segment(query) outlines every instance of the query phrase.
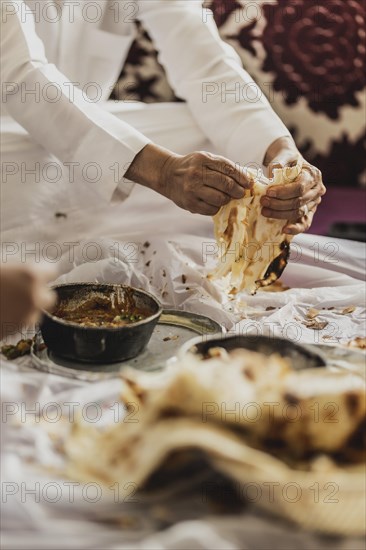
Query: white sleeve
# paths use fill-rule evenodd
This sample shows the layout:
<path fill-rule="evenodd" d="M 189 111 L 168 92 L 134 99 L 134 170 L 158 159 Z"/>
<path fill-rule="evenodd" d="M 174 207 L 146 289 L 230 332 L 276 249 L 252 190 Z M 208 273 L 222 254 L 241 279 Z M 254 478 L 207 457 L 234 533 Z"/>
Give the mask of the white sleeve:
<path fill-rule="evenodd" d="M 268 101 L 250 76 L 243 68 L 239 57 L 233 48 L 221 40 L 211 12 L 202 6 L 202 0 L 140 0 L 138 16 L 151 35 L 159 52 L 161 62 L 167 70 L 168 77 L 177 95 L 187 101 L 191 111 L 204 133 L 216 146 L 234 161 L 244 164 L 253 163 L 261 165 L 266 151 L 270 144 L 278 138 L 290 135 L 288 130 L 272 109 Z"/>
<path fill-rule="evenodd" d="M 128 194 L 134 184 L 130 182 L 121 183 L 121 179 L 136 155 L 150 140 L 132 127 L 103 110 L 99 105 L 88 102 L 80 90 L 76 87 L 52 64 L 47 61 L 43 44 L 35 30 L 34 20 L 28 16 L 22 21 L 20 16 L 23 0 L 1 0 L 1 60 L 2 106 L 21 126 L 27 130 L 34 140 L 55 156 L 66 166 L 71 166 L 76 178 L 88 163 L 98 163 L 101 176 L 95 186 L 97 191 L 104 199 L 109 200 L 117 187 L 123 193 Z"/>

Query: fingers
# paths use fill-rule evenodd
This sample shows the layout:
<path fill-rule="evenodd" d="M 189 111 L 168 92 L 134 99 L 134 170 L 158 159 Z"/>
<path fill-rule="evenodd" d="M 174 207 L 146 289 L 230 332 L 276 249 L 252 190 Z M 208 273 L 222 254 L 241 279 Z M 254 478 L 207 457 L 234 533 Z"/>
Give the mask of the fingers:
<path fill-rule="evenodd" d="M 22 279 L 27 282 L 23 286 L 21 291 L 23 308 L 24 321 L 24 325 L 30 324 L 32 322 L 37 319 L 41 310 L 51 308 L 54 304 L 56 300 L 56 294 L 46 286 L 45 280 L 49 281 L 51 270 L 47 274 L 47 270 L 39 271 L 34 268 L 30 268 L 25 270 L 24 270 Z"/>
<path fill-rule="evenodd" d="M 304 215 L 306 209 L 309 211 L 321 203 L 321 197 L 318 197 L 316 193 L 314 198 L 309 200 L 309 198 L 299 199 L 297 202 L 298 206 L 295 208 L 291 208 L 291 203 L 286 202 L 286 204 L 275 205 L 275 207 L 262 207 L 262 214 L 266 217 L 278 219 L 286 219 L 292 221 L 296 221 Z"/>
<path fill-rule="evenodd" d="M 57 277 L 57 272 L 54 266 L 49 264 L 45 262 L 38 264 L 35 266 L 30 266 L 30 267 L 35 274 L 37 278 L 40 282 L 47 283 L 53 280 Z"/>
<path fill-rule="evenodd" d="M 40 320 L 42 310 L 50 310 L 56 302 L 56 294 L 45 286 L 39 279 L 33 281 L 32 286 L 24 290 L 23 293 L 22 307 L 18 307 L 18 314 L 15 320 L 18 325 L 18 330 L 22 327 L 30 327 Z"/>
<path fill-rule="evenodd" d="M 191 212 L 212 216 L 216 214 L 222 206 L 229 203 L 232 199 L 230 196 L 215 189 L 205 186 L 200 188 L 198 198 L 194 203 L 191 208 Z"/>
<path fill-rule="evenodd" d="M 198 214 L 210 216 L 214 216 L 221 208 L 221 204 L 217 204 L 221 202 L 221 198 L 217 196 L 211 195 L 211 190 L 214 194 L 216 191 L 206 188 L 208 192 L 207 196 L 201 189 L 199 194 L 203 197 L 197 196 L 190 196 L 189 200 L 182 204 L 182 207 L 194 214 Z M 230 202 L 231 197 L 224 199 L 225 203 Z"/>
<path fill-rule="evenodd" d="M 307 172 L 303 172 L 294 182 L 285 183 L 280 185 L 274 185 L 270 186 L 267 192 L 267 196 L 272 198 L 276 198 L 280 200 L 288 200 L 295 199 L 304 195 L 314 187 L 314 180 L 311 175 Z"/>
<path fill-rule="evenodd" d="M 300 209 L 305 205 L 311 202 L 316 200 L 319 196 L 319 192 L 317 188 L 313 188 L 308 191 L 303 195 L 295 198 L 285 199 L 270 198 L 265 196 L 261 198 L 261 205 L 272 210 L 279 211 L 283 210 L 286 211 L 295 211 L 299 212 L 298 218 L 300 215 Z"/>
<path fill-rule="evenodd" d="M 244 168 L 228 159 L 205 152 L 196 152 L 185 156 L 175 158 L 174 163 L 170 165 L 169 186 L 169 192 L 165 194 L 179 206 L 193 213 L 198 213 L 208 215 L 214 215 L 221 207 L 233 199 L 240 199 L 244 197 L 245 189 L 253 184 L 252 180 L 247 177 Z"/>
<path fill-rule="evenodd" d="M 198 190 L 198 198 L 208 204 L 215 207 L 219 208 L 224 205 L 229 203 L 233 199 L 229 195 L 218 190 L 214 188 L 204 186 Z"/>
<path fill-rule="evenodd" d="M 56 300 L 56 294 L 45 286 L 40 286 L 35 289 L 34 298 L 34 306 L 38 309 L 43 309 L 47 310 L 51 308 L 55 304 Z"/>
<path fill-rule="evenodd" d="M 308 215 L 303 217 L 295 223 L 286 225 L 283 230 L 285 234 L 295 235 L 307 231 L 310 227 L 312 223 L 315 212 L 316 211 L 312 211 L 308 213 Z"/>
<path fill-rule="evenodd" d="M 194 213 L 196 213 L 204 215 L 213 216 L 218 212 L 220 208 L 216 206 L 213 206 L 202 200 L 198 200 L 195 206 L 194 210 L 190 210 Z"/>
<path fill-rule="evenodd" d="M 31 265 L 16 265 L 2 266 L 0 270 L 1 287 L 0 290 L 1 294 L 0 313 L 1 322 L 0 331 L 2 337 L 8 334 L 20 331 L 22 327 L 25 327 L 38 319 L 40 310 L 52 307 L 55 301 L 55 294 L 47 287 L 46 282 L 55 277 L 55 270 L 47 266 Z"/>
<path fill-rule="evenodd" d="M 304 191 L 302 194 L 287 198 L 282 198 L 281 191 L 280 189 L 277 197 L 269 197 L 267 193 L 261 200 L 261 204 L 274 210 L 295 210 L 306 204 L 311 201 L 316 199 L 324 193 L 321 194 L 318 186 L 316 185 L 315 187 L 311 187 L 310 189 L 306 186 L 303 187 Z M 290 184 L 286 184 L 283 186 L 278 184 L 278 187 L 284 187 L 292 185 Z"/>
<path fill-rule="evenodd" d="M 322 178 L 321 172 L 316 168 L 306 162 L 299 177 L 294 182 L 276 186 L 271 186 L 267 192 L 266 196 L 261 199 L 262 210 L 262 214 L 267 217 L 278 219 L 287 219 L 294 224 L 288 224 L 287 228 L 295 234 L 309 228 L 315 211 L 326 191 Z M 304 209 L 305 205 L 308 212 L 304 217 Z"/>
<path fill-rule="evenodd" d="M 43 309 L 47 310 L 51 308 L 55 304 L 56 300 L 56 293 L 47 287 L 47 283 L 55 279 L 56 273 L 54 266 L 51 266 L 47 264 L 42 264 L 37 267 L 36 274 L 37 279 L 36 280 L 34 290 L 34 295 L 35 307 L 38 309 Z"/>
<path fill-rule="evenodd" d="M 234 179 L 219 172 L 209 171 L 206 175 L 204 182 L 205 188 L 211 188 L 217 191 L 222 195 L 227 195 L 229 198 L 229 200 L 234 199 L 239 199 L 243 198 L 245 192 L 243 187 L 238 184 Z"/>
<path fill-rule="evenodd" d="M 237 183 L 241 188 L 248 188 L 251 184 L 251 180 L 247 176 L 243 167 L 236 163 L 224 157 L 218 155 L 214 155 L 210 153 L 203 153 L 207 158 L 205 163 L 206 171 L 207 176 L 211 170 L 214 174 L 219 174 L 225 176 Z"/>
<path fill-rule="evenodd" d="M 303 232 L 307 231 L 311 226 L 315 212 L 316 214 L 317 206 L 321 201 L 320 196 L 317 202 L 316 200 L 313 205 L 309 207 L 309 210 L 307 214 L 302 216 L 294 223 L 290 223 L 284 226 L 283 231 L 284 233 L 292 235 L 296 235 Z"/>
<path fill-rule="evenodd" d="M 37 310 L 50 308 L 54 305 L 56 298 L 56 294 L 47 287 L 47 283 L 56 278 L 56 271 L 54 266 L 44 263 L 36 265 L 31 264 L 23 268 L 23 276 L 27 281 L 27 290 L 30 313 L 34 313 Z"/>
<path fill-rule="evenodd" d="M 318 195 L 323 196 L 326 191 L 325 187 L 322 181 L 322 174 L 318 169 L 310 165 L 306 164 L 298 178 L 293 182 L 286 183 L 281 185 L 270 186 L 267 192 L 267 197 L 276 198 L 282 200 L 295 199 L 301 197 L 307 193 L 312 189 L 317 189 Z"/>

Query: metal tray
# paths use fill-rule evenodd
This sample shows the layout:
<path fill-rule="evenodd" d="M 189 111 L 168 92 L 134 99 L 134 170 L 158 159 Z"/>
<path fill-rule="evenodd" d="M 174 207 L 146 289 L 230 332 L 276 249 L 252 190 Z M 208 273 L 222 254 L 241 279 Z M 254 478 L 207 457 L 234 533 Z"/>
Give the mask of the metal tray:
<path fill-rule="evenodd" d="M 53 374 L 86 381 L 94 381 L 115 376 L 125 368 L 130 367 L 148 372 L 162 370 L 165 366 L 167 361 L 175 357 L 178 350 L 182 345 L 196 335 L 201 335 L 203 340 L 211 335 L 222 332 L 222 326 L 206 316 L 183 311 L 169 310 L 164 310 L 155 329 L 146 349 L 137 357 L 123 362 L 100 364 L 86 364 L 57 357 L 42 346 L 43 342 L 41 332 L 37 333 L 35 342 L 32 346 L 31 353 L 32 364 L 36 369 Z"/>

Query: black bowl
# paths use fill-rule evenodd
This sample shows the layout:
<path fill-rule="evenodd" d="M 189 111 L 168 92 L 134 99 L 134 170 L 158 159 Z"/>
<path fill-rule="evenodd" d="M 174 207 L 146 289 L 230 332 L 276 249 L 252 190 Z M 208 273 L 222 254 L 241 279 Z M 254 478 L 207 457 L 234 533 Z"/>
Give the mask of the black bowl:
<path fill-rule="evenodd" d="M 242 348 L 269 356 L 273 354 L 277 354 L 285 358 L 289 359 L 292 366 L 295 370 L 299 370 L 307 368 L 326 367 L 326 360 L 319 354 L 306 345 L 301 345 L 285 339 L 271 337 L 254 335 L 249 335 L 243 336 L 239 335 L 227 336 L 223 335 L 221 338 L 216 336 L 209 337 L 202 341 L 196 338 L 185 343 L 181 348 L 179 353 L 180 357 L 187 353 L 192 353 L 200 356 L 204 359 L 209 357 L 209 350 L 218 347 L 224 348 L 228 352 L 233 350 Z"/>
<path fill-rule="evenodd" d="M 43 311 L 43 318 L 40 326 L 45 345 L 57 356 L 86 363 L 98 363 L 123 361 L 135 357 L 141 353 L 148 343 L 161 314 L 162 309 L 157 299 L 152 295 L 145 291 L 122 285 L 86 283 L 75 283 L 55 286 L 53 289 L 60 299 L 70 299 L 75 296 L 85 298 L 91 292 L 104 293 L 109 296 L 118 289 L 123 293 L 127 292 L 136 306 L 152 313 L 141 321 L 118 327 L 88 327 L 59 318 L 47 311 Z"/>

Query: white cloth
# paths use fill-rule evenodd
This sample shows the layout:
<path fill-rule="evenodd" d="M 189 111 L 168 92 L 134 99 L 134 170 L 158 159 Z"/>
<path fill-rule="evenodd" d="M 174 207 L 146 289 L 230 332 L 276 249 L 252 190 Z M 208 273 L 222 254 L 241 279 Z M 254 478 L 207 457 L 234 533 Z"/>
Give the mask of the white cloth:
<path fill-rule="evenodd" d="M 289 133 L 243 67 L 234 50 L 220 39 L 212 17 L 197 1 L 166 0 L 162 1 L 142 0 L 137 2 L 104 0 L 56 1 L 40 2 L 36 0 L 1 0 L 1 52 L 2 108 L 2 153 L 10 155 L 2 163 L 2 183 L 8 198 L 13 187 L 12 182 L 21 178 L 21 165 L 25 153 L 33 150 L 34 158 L 42 164 L 34 168 L 36 176 L 26 173 L 20 195 L 18 189 L 14 194 L 20 206 L 27 207 L 22 201 L 22 193 L 35 194 L 40 202 L 52 191 L 52 185 L 34 185 L 42 182 L 44 164 L 58 185 L 56 159 L 61 163 L 63 178 L 67 180 L 69 200 L 77 203 L 84 194 L 95 195 L 94 201 L 108 201 L 117 189 L 126 196 L 131 191 L 132 183 L 123 180 L 123 176 L 134 157 L 149 141 L 148 132 L 140 131 L 124 118 L 125 108 L 121 110 L 122 116 L 116 117 L 103 108 L 102 102 L 109 97 L 134 36 L 133 21 L 138 16 L 153 37 L 176 94 L 185 100 L 196 124 L 219 152 L 242 164 L 254 163 L 261 166 L 266 149 L 274 140 Z"/>
<path fill-rule="evenodd" d="M 110 507 L 103 501 L 91 502 L 83 497 L 79 486 L 72 500 L 66 479 L 37 467 L 41 464 L 59 465 L 39 423 L 32 424 L 32 412 L 28 415 L 29 424 L 11 425 L 16 407 L 25 412 L 44 408 L 51 403 L 102 403 L 107 417 L 121 390 L 119 381 L 115 379 L 89 383 L 40 372 L 29 368 L 29 357 L 22 357 L 17 363 L 3 361 L 0 369 L 2 408 L 5 417 L 2 429 L 2 544 L 4 549 L 99 548 L 128 550 L 203 549 L 257 550 L 272 549 L 340 550 L 364 548 L 363 539 L 322 537 L 296 528 L 292 525 L 258 513 L 257 509 L 249 508 L 238 514 L 214 515 L 203 499 L 201 490 L 192 493 L 188 490 L 157 503 L 137 494 L 137 503 L 127 501 Z M 297 342 L 336 344 L 363 335 L 365 330 L 364 285 L 361 280 L 364 249 L 363 244 L 309 235 L 300 235 L 295 239 L 293 248 L 296 254 L 284 274 L 284 280 L 292 289 L 284 293 L 259 292 L 257 296 L 240 296 L 238 300 L 247 318 L 240 321 L 240 312 L 231 313 L 235 304 L 220 293 L 213 283 L 202 278 L 208 260 L 203 254 L 206 245 L 210 245 L 211 220 L 202 216 L 194 217 L 149 190 L 142 203 L 143 188 L 136 186 L 129 200 L 122 205 L 121 234 L 127 235 L 128 243 L 120 241 L 114 232 L 117 228 L 112 219 L 106 219 L 95 229 L 103 236 L 110 236 L 112 241 L 93 237 L 101 253 L 98 261 L 87 263 L 84 255 L 87 243 L 76 248 L 73 261 L 64 255 L 59 282 L 91 280 L 130 284 L 145 287 L 162 299 L 164 306 L 181 308 L 206 314 L 227 325 L 228 330 L 243 334 L 271 329 L 271 334 L 288 337 Z M 324 331 L 316 331 L 303 327 L 301 320 L 310 306 L 321 309 L 321 318 L 330 322 Z M 348 315 L 339 315 L 343 307 L 355 305 L 357 310 Z M 121 524 L 102 521 L 116 516 L 122 519 Z M 52 487 L 58 489 L 61 499 L 53 501 Z M 161 517 L 167 517 L 172 527 L 165 529 Z M 150 245 L 136 248 L 137 244 L 149 241 Z M 54 417 L 51 408 L 48 415 L 51 423 Z M 160 237 L 153 237 L 156 227 Z M 267 306 L 278 308 L 268 312 Z M 294 331 L 295 324 L 303 330 Z M 181 281 L 184 272 L 187 281 Z"/>

